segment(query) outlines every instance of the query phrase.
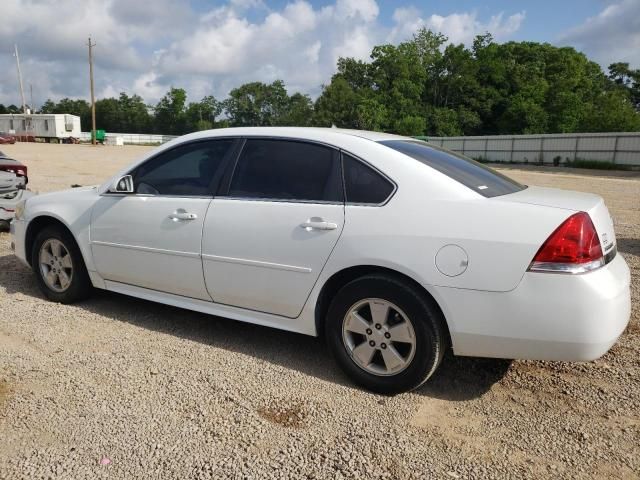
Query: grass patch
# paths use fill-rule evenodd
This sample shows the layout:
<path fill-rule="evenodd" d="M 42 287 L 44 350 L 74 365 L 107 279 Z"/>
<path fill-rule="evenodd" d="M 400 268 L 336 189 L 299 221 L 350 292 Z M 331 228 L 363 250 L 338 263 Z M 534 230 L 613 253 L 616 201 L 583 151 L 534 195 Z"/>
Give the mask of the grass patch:
<path fill-rule="evenodd" d="M 590 160 L 577 159 L 572 161 L 566 160 L 563 166 L 575 168 L 597 169 L 602 170 L 631 170 L 627 165 L 622 165 L 606 161 Z"/>
<path fill-rule="evenodd" d="M 538 166 L 550 166 L 576 168 L 588 169 L 605 170 L 630 171 L 634 170 L 633 166 L 613 163 L 609 161 L 591 160 L 576 159 L 572 161 L 567 159 L 563 162 L 560 162 L 557 157 L 553 159 L 553 163 L 541 163 L 538 161 L 533 162 L 505 161 L 490 160 L 483 157 L 476 157 L 473 159 L 481 163 L 498 165 L 502 164 L 507 165 Z"/>

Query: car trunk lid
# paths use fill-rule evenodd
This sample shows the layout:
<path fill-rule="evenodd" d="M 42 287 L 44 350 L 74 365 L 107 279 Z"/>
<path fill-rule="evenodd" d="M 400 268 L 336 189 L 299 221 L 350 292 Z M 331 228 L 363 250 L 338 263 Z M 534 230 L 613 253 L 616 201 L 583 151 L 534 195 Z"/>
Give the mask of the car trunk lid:
<path fill-rule="evenodd" d="M 567 210 L 568 216 L 576 212 L 582 211 L 589 214 L 598 234 L 603 251 L 605 255 L 611 251 L 616 244 L 613 221 L 602 197 L 594 194 L 550 188 L 531 186 L 521 191 L 496 198 L 505 201 L 545 206 Z"/>

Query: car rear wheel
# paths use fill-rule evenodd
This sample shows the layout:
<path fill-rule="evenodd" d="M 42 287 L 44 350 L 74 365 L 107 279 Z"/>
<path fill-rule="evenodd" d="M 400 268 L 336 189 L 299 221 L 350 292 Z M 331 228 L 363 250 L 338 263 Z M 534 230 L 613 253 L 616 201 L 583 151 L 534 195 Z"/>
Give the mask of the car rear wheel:
<path fill-rule="evenodd" d="M 61 303 L 71 303 L 88 297 L 91 291 L 91 283 L 81 254 L 73 237 L 64 229 L 60 227 L 52 226 L 44 229 L 38 233 L 33 244 L 31 265 L 36 275 L 39 287 L 46 297 L 50 300 Z"/>
<path fill-rule="evenodd" d="M 353 381 L 368 389 L 381 393 L 392 394 L 411 390 L 421 385 L 434 373 L 441 361 L 447 344 L 446 329 L 442 315 L 436 305 L 422 293 L 409 284 L 392 276 L 378 275 L 369 275 L 357 279 L 344 286 L 332 301 L 327 316 L 326 332 L 327 341 L 336 360 Z"/>

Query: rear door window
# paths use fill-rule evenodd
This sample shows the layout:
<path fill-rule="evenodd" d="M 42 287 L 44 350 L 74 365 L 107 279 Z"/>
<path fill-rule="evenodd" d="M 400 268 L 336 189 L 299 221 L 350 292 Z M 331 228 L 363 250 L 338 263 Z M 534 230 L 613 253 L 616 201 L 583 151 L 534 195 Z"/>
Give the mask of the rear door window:
<path fill-rule="evenodd" d="M 342 185 L 339 164 L 339 155 L 337 151 L 326 146 L 310 143 L 287 140 L 267 139 L 248 139 L 238 160 L 228 192 L 230 197 L 295 201 L 343 202 Z"/>
<path fill-rule="evenodd" d="M 526 187 L 482 164 L 465 156 L 440 148 L 422 141 L 414 140 L 391 140 L 379 142 L 382 144 L 406 155 L 444 174 L 487 198 L 518 192 L 526 188 Z"/>

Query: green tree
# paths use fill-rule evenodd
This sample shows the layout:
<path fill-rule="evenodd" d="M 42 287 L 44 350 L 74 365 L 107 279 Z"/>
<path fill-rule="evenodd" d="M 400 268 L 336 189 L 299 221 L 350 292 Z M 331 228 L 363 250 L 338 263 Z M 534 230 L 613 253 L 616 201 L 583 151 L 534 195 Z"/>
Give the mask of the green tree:
<path fill-rule="evenodd" d="M 308 126 L 312 125 L 314 118 L 313 102 L 309 96 L 297 92 L 290 96 L 285 110 L 281 117 L 276 122 L 277 125 L 288 126 Z"/>
<path fill-rule="evenodd" d="M 187 97 L 185 89 L 171 87 L 169 91 L 158 103 L 154 109 L 154 114 L 155 132 L 163 134 L 181 135 L 185 133 L 187 121 L 186 112 L 186 99 Z"/>
<path fill-rule="evenodd" d="M 123 132 L 140 133 L 152 133 L 152 118 L 149 107 L 145 104 L 142 98 L 138 95 L 129 96 L 122 91 L 118 99 L 119 110 L 121 111 Z"/>
<path fill-rule="evenodd" d="M 287 112 L 289 100 L 284 84 L 281 80 L 277 80 L 270 84 L 258 82 L 247 83 L 230 91 L 229 97 L 225 102 L 225 110 L 232 126 L 268 126 L 277 125 Z"/>
<path fill-rule="evenodd" d="M 640 131 L 640 115 L 635 109 L 625 92 L 617 90 L 611 90 L 606 92 L 601 93 L 593 102 L 588 105 L 579 125 L 579 131 L 584 132 L 617 132 Z"/>
<path fill-rule="evenodd" d="M 216 120 L 221 114 L 225 105 L 212 96 L 205 96 L 198 102 L 193 102 L 189 104 L 186 110 L 187 124 L 187 131 L 197 131 L 211 129 L 216 125 Z"/>
<path fill-rule="evenodd" d="M 315 102 L 303 93 L 288 94 L 281 79 L 271 83 L 251 82 L 233 89 L 226 100 L 219 101 L 211 95 L 187 105 L 186 91 L 173 87 L 154 108 L 149 108 L 138 95 L 102 99 L 97 102 L 98 127 L 112 131 L 181 134 L 189 131 L 228 126 L 314 125 L 377 130 L 413 135 L 427 134 L 445 136 L 491 134 L 556 133 L 587 131 L 640 131 L 640 71 L 623 62 L 611 63 L 606 74 L 597 64 L 575 49 L 536 42 L 518 42 L 496 43 L 490 33 L 478 35 L 470 46 L 450 44 L 446 36 L 423 28 L 406 42 L 374 46 L 368 61 L 346 58 L 338 58 L 336 71 Z M 42 107 L 42 113 L 68 113 L 79 115 L 85 130 L 90 124 L 90 109 L 87 101 L 65 98 L 56 103 L 48 99 Z M 0 106 L 0 112 L 20 112 L 18 106 Z"/>
<path fill-rule="evenodd" d="M 388 123 L 388 113 L 386 107 L 379 102 L 376 98 L 370 97 L 362 99 L 357 107 L 357 127 L 362 129 L 371 130 L 384 130 Z"/>
<path fill-rule="evenodd" d="M 640 69 L 631 70 L 628 63 L 618 62 L 612 64 L 608 67 L 609 73 L 608 78 L 612 80 L 616 86 L 620 87 L 620 89 L 628 94 L 631 102 L 636 110 L 640 111 Z"/>
<path fill-rule="evenodd" d="M 322 93 L 316 101 L 315 106 L 315 124 L 321 126 L 329 127 L 334 125 L 341 128 L 358 128 L 358 113 L 357 111 L 359 100 L 357 95 L 349 84 L 340 74 L 336 74 L 332 79 L 330 84 L 323 87 Z"/>

